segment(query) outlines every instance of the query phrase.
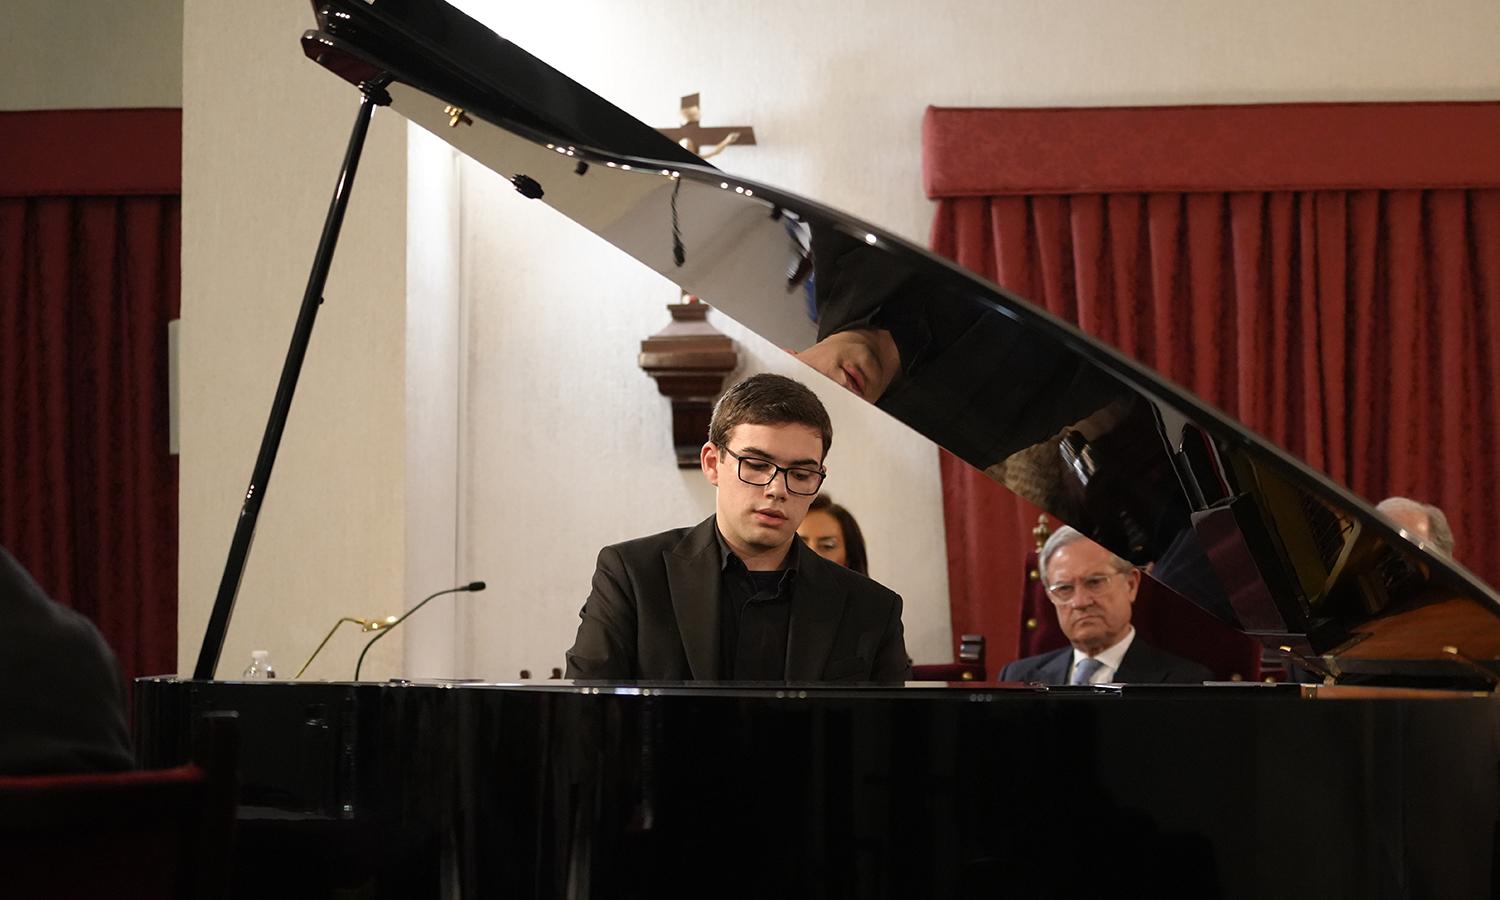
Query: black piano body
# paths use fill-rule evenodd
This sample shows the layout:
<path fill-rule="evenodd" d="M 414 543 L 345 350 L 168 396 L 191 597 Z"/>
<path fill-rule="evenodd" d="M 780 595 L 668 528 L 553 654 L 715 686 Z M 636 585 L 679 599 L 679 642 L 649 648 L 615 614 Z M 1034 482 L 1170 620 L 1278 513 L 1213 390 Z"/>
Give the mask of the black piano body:
<path fill-rule="evenodd" d="M 1124 896 L 1385 898 L 1494 896 L 1500 802 L 1500 707 L 1490 695 L 1401 696 L 1392 690 L 1258 685 L 1049 690 L 954 687 L 865 689 L 415 684 L 287 684 L 159 679 L 137 683 L 138 733 L 147 766 L 184 758 L 197 717 L 206 711 L 237 711 L 244 737 L 236 883 L 241 896 L 520 897 L 1087 897 L 1107 890 Z"/>
<path fill-rule="evenodd" d="M 235 711 L 243 738 L 237 893 L 339 897 L 954 896 L 1493 897 L 1500 884 L 1500 597 L 1452 561 L 1414 543 L 1349 493 L 1173 384 L 1014 296 L 874 226 L 802 198 L 720 172 L 438 0 L 314 3 L 319 28 L 302 37 L 306 55 L 364 92 L 356 139 L 374 104 L 391 107 L 783 347 L 807 346 L 852 321 L 922 337 L 922 361 L 880 407 L 1125 557 L 1155 564 L 1153 575 L 1214 615 L 1282 652 L 1323 684 L 1055 689 L 968 686 L 891 689 L 685 685 L 241 683 L 213 679 L 258 508 L 248 500 L 194 678 L 144 678 L 136 684 L 136 736 L 143 766 L 184 761 L 203 712 Z M 248 496 L 258 505 L 269 470 L 265 444 Z M 278 393 L 267 441 L 286 415 L 291 390 Z"/>

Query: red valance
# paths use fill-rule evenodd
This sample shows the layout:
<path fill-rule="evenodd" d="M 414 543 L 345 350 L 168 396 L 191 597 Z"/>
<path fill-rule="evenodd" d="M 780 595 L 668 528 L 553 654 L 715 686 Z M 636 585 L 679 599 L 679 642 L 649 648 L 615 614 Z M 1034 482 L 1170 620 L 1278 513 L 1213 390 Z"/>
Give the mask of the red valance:
<path fill-rule="evenodd" d="M 181 109 L 145 109 L 53 110 L 0 112 L 0 196 L 100 196 L 180 194 L 181 186 Z"/>
<path fill-rule="evenodd" d="M 1483 188 L 1500 186 L 1500 102 L 1414 102 L 1406 103 L 1332 103 L 1069 109 L 927 108 L 923 125 L 925 187 L 929 198 L 1076 193 L 1270 190 Z"/>

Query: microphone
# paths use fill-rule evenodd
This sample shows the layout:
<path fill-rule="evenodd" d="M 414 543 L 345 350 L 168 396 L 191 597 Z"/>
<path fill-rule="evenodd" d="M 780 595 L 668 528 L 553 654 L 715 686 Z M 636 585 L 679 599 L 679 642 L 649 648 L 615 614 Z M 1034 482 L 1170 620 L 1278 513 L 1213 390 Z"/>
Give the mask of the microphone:
<path fill-rule="evenodd" d="M 450 593 L 483 591 L 486 587 L 485 581 L 475 581 L 462 586 L 441 590 L 428 596 L 392 622 L 382 627 L 379 632 L 364 647 L 358 659 L 354 676 L 355 681 L 359 680 L 363 660 L 373 644 L 384 637 L 393 629 L 434 598 Z"/>

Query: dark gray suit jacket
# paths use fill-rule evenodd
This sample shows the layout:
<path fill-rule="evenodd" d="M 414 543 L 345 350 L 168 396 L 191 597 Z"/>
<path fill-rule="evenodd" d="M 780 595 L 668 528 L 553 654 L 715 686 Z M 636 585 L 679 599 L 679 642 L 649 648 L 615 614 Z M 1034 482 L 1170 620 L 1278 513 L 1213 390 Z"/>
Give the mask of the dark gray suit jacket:
<path fill-rule="evenodd" d="M 82 615 L 51 600 L 17 561 L 0 547 L 0 775 L 53 774 L 132 769 L 134 761 L 123 710 L 121 681 L 115 657 L 93 624 Z"/>
<path fill-rule="evenodd" d="M 567 652 L 567 678 L 661 681 L 717 680 L 720 672 L 721 557 L 712 516 L 700 524 L 606 547 L 600 552 L 590 594 L 580 613 L 581 620 L 574 646 Z M 903 682 L 909 671 L 901 619 L 902 603 L 900 596 L 857 573 L 808 552 L 801 554 L 790 614 L 785 673 L 787 682 Z"/>
<path fill-rule="evenodd" d="M 1123 683 L 1155 683 L 1188 684 L 1212 680 L 1213 676 L 1210 670 L 1199 664 L 1163 651 L 1145 642 L 1137 632 L 1112 681 Z M 1069 681 L 1073 648 L 1068 646 L 1057 650 L 1008 663 L 998 680 L 1056 685 L 1066 685 Z"/>

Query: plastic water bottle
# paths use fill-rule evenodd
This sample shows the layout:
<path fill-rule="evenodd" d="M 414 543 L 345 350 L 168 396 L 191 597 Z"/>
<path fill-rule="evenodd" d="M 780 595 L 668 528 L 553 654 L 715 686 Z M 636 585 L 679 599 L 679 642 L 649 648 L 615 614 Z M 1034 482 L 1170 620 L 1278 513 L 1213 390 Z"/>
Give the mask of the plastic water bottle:
<path fill-rule="evenodd" d="M 254 650 L 252 654 L 250 665 L 244 670 L 243 676 L 244 680 L 263 680 L 276 678 L 276 672 L 269 659 L 269 653 L 265 650 Z"/>

